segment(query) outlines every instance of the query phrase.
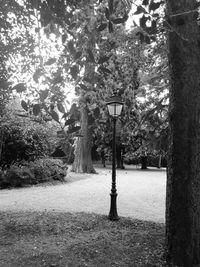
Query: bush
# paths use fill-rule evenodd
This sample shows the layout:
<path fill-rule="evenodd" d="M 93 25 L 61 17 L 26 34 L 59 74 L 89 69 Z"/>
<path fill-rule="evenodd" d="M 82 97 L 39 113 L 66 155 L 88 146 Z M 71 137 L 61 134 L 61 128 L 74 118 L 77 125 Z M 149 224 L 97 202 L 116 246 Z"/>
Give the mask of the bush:
<path fill-rule="evenodd" d="M 0 171 L 0 188 L 17 187 L 22 187 L 22 186 L 35 184 L 49 181 L 51 182 L 55 180 L 63 181 L 66 179 L 64 179 L 67 173 L 67 165 L 63 164 L 61 160 L 57 159 L 45 158 L 41 159 L 39 159 L 32 162 L 23 162 L 23 165 L 12 164 L 8 170 L 6 171 Z"/>
<path fill-rule="evenodd" d="M 67 166 L 64 164 L 63 164 L 62 160 L 58 159 L 46 158 L 41 158 L 43 159 L 38 159 L 33 162 L 28 163 L 28 165 L 32 173 L 34 173 L 35 178 L 37 182 L 42 182 L 55 180 L 64 181 L 64 177 L 66 176 L 67 172 Z"/>

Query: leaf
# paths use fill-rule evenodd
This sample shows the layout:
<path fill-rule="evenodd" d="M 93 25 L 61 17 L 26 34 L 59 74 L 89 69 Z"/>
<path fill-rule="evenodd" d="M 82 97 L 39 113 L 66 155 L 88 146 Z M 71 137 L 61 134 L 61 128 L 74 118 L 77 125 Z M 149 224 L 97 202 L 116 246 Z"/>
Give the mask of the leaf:
<path fill-rule="evenodd" d="M 65 132 L 62 130 L 60 130 L 56 132 L 58 137 L 64 137 L 65 136 Z"/>
<path fill-rule="evenodd" d="M 145 13 L 146 15 L 147 11 L 141 6 L 138 6 L 136 12 L 134 12 L 134 15 L 139 15 L 137 14 Z"/>
<path fill-rule="evenodd" d="M 73 119 L 69 119 L 65 121 L 65 126 L 67 126 L 72 124 L 76 121 Z"/>
<path fill-rule="evenodd" d="M 113 12 L 113 0 L 109 0 L 109 11 L 111 15 Z"/>
<path fill-rule="evenodd" d="M 91 79 L 86 76 L 86 77 L 83 78 L 83 81 L 90 83 L 92 82 Z"/>
<path fill-rule="evenodd" d="M 70 112 L 66 112 L 68 113 L 63 113 L 65 114 L 61 117 L 64 118 L 65 118 L 69 116 L 70 114 Z"/>
<path fill-rule="evenodd" d="M 66 43 L 65 42 L 67 39 L 67 34 L 63 34 L 62 37 L 62 43 Z"/>
<path fill-rule="evenodd" d="M 79 85 L 83 90 L 87 91 L 88 90 L 87 86 L 86 86 L 83 84 L 79 84 Z"/>
<path fill-rule="evenodd" d="M 115 24 L 119 24 L 124 23 L 124 19 L 122 18 L 116 18 L 118 19 L 114 19 L 111 21 Z"/>
<path fill-rule="evenodd" d="M 140 21 L 140 27 L 145 28 L 146 28 L 146 23 L 150 18 L 150 16 L 146 17 L 148 16 L 143 15 L 141 19 L 140 17 L 139 23 Z"/>
<path fill-rule="evenodd" d="M 14 114 L 20 117 L 28 117 L 28 115 L 24 114 Z"/>
<path fill-rule="evenodd" d="M 149 11 L 152 11 L 150 10 L 154 11 L 159 8 L 162 3 L 162 1 L 158 2 L 155 3 L 154 0 L 152 0 L 149 6 Z"/>
<path fill-rule="evenodd" d="M 58 103 L 57 106 L 58 110 L 62 113 L 65 113 L 65 109 L 63 105 L 61 104 L 63 103 Z"/>
<path fill-rule="evenodd" d="M 109 32 L 110 33 L 114 32 L 114 30 L 113 25 L 111 21 L 110 20 L 108 24 Z"/>
<path fill-rule="evenodd" d="M 78 72 L 79 74 L 79 69 L 77 65 L 75 65 L 70 68 L 70 73 L 73 79 L 76 80 L 77 78 Z"/>
<path fill-rule="evenodd" d="M 43 64 L 47 65 L 51 65 L 56 62 L 56 58 L 51 58 L 46 62 Z"/>
<path fill-rule="evenodd" d="M 61 83 L 63 81 L 63 77 L 60 75 L 59 75 L 53 79 L 53 83 L 54 85 L 58 83 Z"/>
<path fill-rule="evenodd" d="M 82 54 L 82 51 L 77 51 L 79 52 L 76 52 L 74 59 L 75 57 L 75 61 L 76 60 L 80 58 Z"/>
<path fill-rule="evenodd" d="M 108 23 L 102 23 L 97 29 L 98 32 L 100 32 L 104 30 L 105 28 L 106 30 L 107 24 Z"/>
<path fill-rule="evenodd" d="M 77 23 L 73 23 L 69 25 L 68 30 L 71 30 L 75 27 Z"/>
<path fill-rule="evenodd" d="M 104 57 L 100 57 L 97 63 L 99 64 L 103 64 L 104 62 L 108 61 L 110 57 L 106 56 L 102 56 Z"/>
<path fill-rule="evenodd" d="M 97 118 L 98 118 L 100 114 L 100 110 L 99 107 L 96 107 L 93 112 L 96 119 Z"/>
<path fill-rule="evenodd" d="M 57 113 L 53 110 L 52 110 L 50 114 L 51 114 L 52 118 L 57 122 L 59 122 L 59 117 Z"/>
<path fill-rule="evenodd" d="M 108 21 L 110 18 L 110 13 L 108 8 L 106 8 L 105 11 L 105 15 Z"/>
<path fill-rule="evenodd" d="M 89 61 L 93 63 L 95 63 L 95 59 L 92 51 L 90 50 L 92 49 L 87 49 L 88 57 Z"/>
<path fill-rule="evenodd" d="M 70 134 L 78 131 L 82 128 L 80 126 L 76 126 L 74 127 L 69 129 L 68 132 Z"/>
<path fill-rule="evenodd" d="M 105 73 L 111 74 L 112 73 L 109 69 L 102 66 L 101 65 L 98 69 L 98 71 L 101 71 Z"/>
<path fill-rule="evenodd" d="M 28 107 L 27 103 L 23 100 L 22 99 L 21 104 L 22 108 L 26 111 L 28 111 Z"/>
<path fill-rule="evenodd" d="M 144 42 L 145 38 L 144 34 L 142 32 L 138 32 L 137 31 L 136 36 L 138 36 L 142 44 Z"/>
<path fill-rule="evenodd" d="M 142 5 L 148 6 L 147 5 L 149 4 L 149 0 L 143 0 Z"/>
<path fill-rule="evenodd" d="M 26 88 L 25 83 L 20 83 L 16 85 L 11 89 L 16 90 L 17 93 L 20 93 L 26 91 Z"/>
<path fill-rule="evenodd" d="M 33 113 L 36 117 L 40 112 L 41 108 L 40 104 L 34 104 L 33 107 Z"/>
<path fill-rule="evenodd" d="M 38 83 L 38 79 L 44 74 L 42 69 L 40 68 L 36 70 L 33 76 L 34 81 L 37 83 Z"/>
<path fill-rule="evenodd" d="M 76 50 L 75 50 L 73 41 L 71 40 L 70 40 L 67 45 L 69 50 L 72 55 L 75 55 L 76 54 Z"/>
<path fill-rule="evenodd" d="M 46 89 L 47 90 L 42 90 L 40 93 L 40 99 L 42 103 L 48 96 L 49 91 Z"/>

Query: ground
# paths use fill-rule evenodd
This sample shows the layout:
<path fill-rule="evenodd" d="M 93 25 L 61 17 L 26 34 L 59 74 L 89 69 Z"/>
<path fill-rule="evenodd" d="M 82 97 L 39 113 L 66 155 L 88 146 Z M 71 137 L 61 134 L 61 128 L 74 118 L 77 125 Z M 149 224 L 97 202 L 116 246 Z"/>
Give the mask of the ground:
<path fill-rule="evenodd" d="M 6 211 L 10 210 L 19 211 L 50 211 L 73 212 L 90 212 L 105 215 L 109 213 L 111 181 L 111 168 L 104 169 L 102 168 L 96 168 L 98 174 L 81 174 L 69 173 L 67 178 L 70 182 L 53 186 L 41 186 L 9 190 L 4 190 L 0 191 L 0 211 Z M 117 198 L 118 212 L 119 216 L 133 217 L 132 218 L 164 223 L 165 203 L 166 173 L 164 169 L 160 170 L 156 168 L 152 168 L 144 171 L 131 166 L 126 166 L 126 170 L 117 170 L 117 178 L 116 178 L 118 197 Z"/>
<path fill-rule="evenodd" d="M 67 183 L 54 186 L 43 186 L 0 191 L 0 266 L 5 267 L 53 266 L 66 267 L 80 267 L 84 266 L 99 267 L 119 266 L 124 267 L 128 266 L 133 267 L 155 267 L 164 266 L 163 256 L 164 248 L 164 223 L 165 179 L 165 171 L 154 169 L 143 171 L 129 168 L 129 169 L 117 171 L 118 205 L 119 221 L 109 221 L 108 216 L 110 199 L 109 195 L 111 183 L 111 169 L 104 170 L 97 169 L 99 174 L 85 175 L 69 174 Z"/>

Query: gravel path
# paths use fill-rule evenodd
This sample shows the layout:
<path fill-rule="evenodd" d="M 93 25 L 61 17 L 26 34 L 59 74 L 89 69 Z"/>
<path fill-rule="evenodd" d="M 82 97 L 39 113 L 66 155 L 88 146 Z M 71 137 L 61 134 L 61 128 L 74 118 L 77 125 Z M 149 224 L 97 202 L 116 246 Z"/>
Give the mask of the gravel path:
<path fill-rule="evenodd" d="M 81 212 L 92 212 L 102 214 L 108 214 L 110 203 L 111 175 L 111 168 L 96 168 L 97 174 L 80 174 L 68 173 L 71 182 L 54 186 L 40 186 L 0 191 L 0 211 L 26 211 L 30 210 L 45 211 L 43 210 L 52 211 Z M 119 216 L 126 216 L 138 219 L 149 220 L 157 222 L 164 222 L 165 204 L 166 170 L 151 169 L 146 171 L 138 170 L 133 167 L 127 166 L 125 170 L 117 170 L 117 179 L 116 177 L 118 195 L 117 199 L 118 213 Z"/>

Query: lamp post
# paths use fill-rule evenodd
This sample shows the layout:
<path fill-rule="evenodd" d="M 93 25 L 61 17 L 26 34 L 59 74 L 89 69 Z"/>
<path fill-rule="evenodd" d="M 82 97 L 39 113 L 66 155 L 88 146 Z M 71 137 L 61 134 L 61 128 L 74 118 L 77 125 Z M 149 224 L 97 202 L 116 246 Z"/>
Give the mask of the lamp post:
<path fill-rule="evenodd" d="M 117 205 L 116 201 L 117 197 L 116 182 L 116 123 L 117 117 L 121 114 L 123 103 L 121 97 L 114 93 L 108 100 L 106 103 L 107 107 L 108 107 L 109 115 L 112 116 L 113 120 L 113 131 L 112 150 L 112 183 L 111 194 L 110 192 L 111 199 L 110 210 L 108 218 L 111 220 L 118 220 L 119 218 L 117 212 Z"/>

